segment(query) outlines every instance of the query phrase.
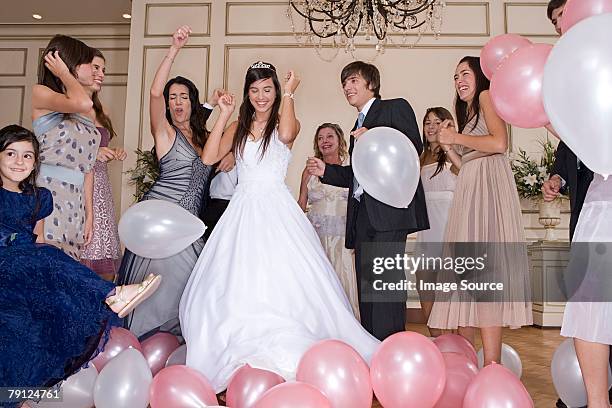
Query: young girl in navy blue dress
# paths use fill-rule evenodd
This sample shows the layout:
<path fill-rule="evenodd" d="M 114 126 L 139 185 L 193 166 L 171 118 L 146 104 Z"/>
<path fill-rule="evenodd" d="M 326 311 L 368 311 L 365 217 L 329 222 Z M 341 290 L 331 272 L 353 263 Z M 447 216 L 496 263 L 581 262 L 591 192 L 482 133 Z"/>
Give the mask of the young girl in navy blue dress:
<path fill-rule="evenodd" d="M 158 288 L 161 277 L 152 275 L 139 285 L 118 286 L 106 281 L 55 247 L 44 243 L 44 220 L 53 210 L 53 198 L 49 190 L 35 186 L 39 163 L 38 142 L 33 133 L 17 125 L 10 125 L 0 130 L 0 387 L 34 387 L 51 386 L 74 373 L 96 353 L 101 338 L 105 338 L 112 325 L 121 325 L 116 316 L 123 317 Z"/>

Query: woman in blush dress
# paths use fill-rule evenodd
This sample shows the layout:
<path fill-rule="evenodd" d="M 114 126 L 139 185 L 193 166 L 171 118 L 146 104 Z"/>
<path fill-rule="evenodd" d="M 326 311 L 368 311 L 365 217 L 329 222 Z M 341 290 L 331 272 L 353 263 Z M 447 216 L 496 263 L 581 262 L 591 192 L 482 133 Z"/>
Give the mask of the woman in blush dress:
<path fill-rule="evenodd" d="M 305 212 L 318 234 L 324 249 L 337 274 L 350 301 L 355 316 L 359 320 L 359 307 L 353 251 L 345 248 L 345 234 L 348 188 L 341 188 L 321 183 L 318 177 L 310 176 L 305 167 L 302 175 L 298 203 Z M 347 145 L 342 131 L 338 124 L 324 123 L 318 127 L 313 141 L 315 156 L 329 164 L 344 164 L 348 157 Z"/>
<path fill-rule="evenodd" d="M 81 262 L 106 280 L 113 281 L 120 262 L 120 246 L 116 221 L 112 189 L 108 173 L 107 163 L 113 160 L 123 161 L 126 157 L 125 151 L 120 148 L 112 148 L 108 147 L 110 141 L 116 134 L 109 116 L 104 109 L 98 95 L 101 89 L 105 76 L 105 59 L 102 53 L 96 49 L 92 63 L 94 84 L 86 89 L 92 98 L 95 120 L 95 124 L 101 136 L 101 140 L 93 170 L 93 226 L 91 242 L 84 248 L 81 254 Z"/>

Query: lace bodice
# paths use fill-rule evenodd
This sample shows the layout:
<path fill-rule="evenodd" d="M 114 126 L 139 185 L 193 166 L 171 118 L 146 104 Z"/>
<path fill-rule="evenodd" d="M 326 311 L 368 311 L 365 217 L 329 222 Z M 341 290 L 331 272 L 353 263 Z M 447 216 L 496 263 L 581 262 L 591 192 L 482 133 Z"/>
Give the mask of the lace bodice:
<path fill-rule="evenodd" d="M 272 138 L 265 153 L 262 158 L 261 150 L 263 145 L 263 138 L 256 141 L 247 140 L 244 147 L 242 154 L 237 154 L 237 164 L 239 177 L 238 181 L 238 185 L 243 187 L 248 184 L 262 185 L 260 183 L 283 184 L 285 179 L 289 162 L 292 156 L 290 148 L 278 139 L 278 131 L 276 130 L 272 133 Z"/>

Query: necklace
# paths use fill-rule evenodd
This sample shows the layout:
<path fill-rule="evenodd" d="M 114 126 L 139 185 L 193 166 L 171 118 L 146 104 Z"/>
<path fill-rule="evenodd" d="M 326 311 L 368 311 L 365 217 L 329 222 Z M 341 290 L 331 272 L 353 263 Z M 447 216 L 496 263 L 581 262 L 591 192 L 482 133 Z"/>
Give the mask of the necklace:
<path fill-rule="evenodd" d="M 265 130 L 266 128 L 267 122 L 266 120 L 263 127 L 259 128 L 255 126 L 255 122 L 252 124 L 253 130 L 250 131 L 252 137 L 251 140 L 254 141 L 262 137 Z M 259 137 L 256 136 L 257 131 L 259 133 Z"/>

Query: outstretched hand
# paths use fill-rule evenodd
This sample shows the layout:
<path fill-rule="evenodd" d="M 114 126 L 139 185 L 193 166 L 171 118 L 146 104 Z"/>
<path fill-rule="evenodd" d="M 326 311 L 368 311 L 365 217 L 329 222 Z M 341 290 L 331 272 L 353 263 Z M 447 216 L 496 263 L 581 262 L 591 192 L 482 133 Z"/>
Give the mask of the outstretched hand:
<path fill-rule="evenodd" d="M 179 49 L 183 47 L 187 42 L 190 35 L 192 31 L 191 27 L 187 25 L 183 25 L 177 29 L 173 35 L 173 39 L 172 46 Z"/>
<path fill-rule="evenodd" d="M 222 96 L 227 92 L 223 89 L 219 88 L 216 88 L 211 94 L 208 100 L 207 101 L 208 104 L 214 107 L 218 105 L 219 99 Z"/>
<path fill-rule="evenodd" d="M 323 176 L 325 172 L 325 168 L 326 164 L 321 159 L 314 157 L 309 157 L 307 160 L 306 166 L 307 172 L 311 175 L 321 177 Z"/>
<path fill-rule="evenodd" d="M 444 120 L 440 125 L 438 137 L 438 141 L 440 144 L 449 145 L 456 144 L 456 137 L 457 133 L 454 128 L 452 120 Z"/>

